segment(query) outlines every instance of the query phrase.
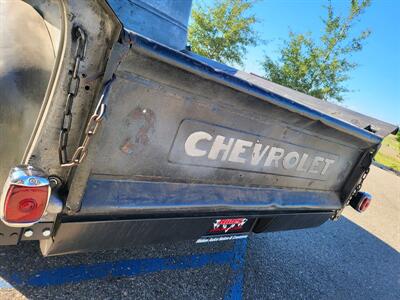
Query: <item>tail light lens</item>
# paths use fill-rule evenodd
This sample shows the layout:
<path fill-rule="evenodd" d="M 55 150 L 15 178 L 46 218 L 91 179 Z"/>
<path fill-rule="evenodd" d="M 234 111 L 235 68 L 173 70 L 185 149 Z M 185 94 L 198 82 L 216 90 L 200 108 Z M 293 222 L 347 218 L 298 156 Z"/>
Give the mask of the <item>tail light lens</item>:
<path fill-rule="evenodd" d="M 370 205 L 372 200 L 372 196 L 370 194 L 363 192 L 359 192 L 351 199 L 350 204 L 355 210 L 361 213 L 362 212 L 366 211 Z"/>
<path fill-rule="evenodd" d="M 9 223 L 30 223 L 37 222 L 42 216 L 46 208 L 47 204 L 49 191 L 48 192 L 49 186 L 34 187 L 30 187 L 11 185 L 8 190 L 4 205 L 4 220 Z"/>
<path fill-rule="evenodd" d="M 363 212 L 367 210 L 367 209 L 370 205 L 371 201 L 371 198 L 366 197 L 364 198 L 363 198 L 359 205 L 358 210 L 359 212 Z"/>
<path fill-rule="evenodd" d="M 39 221 L 45 212 L 47 207 L 50 193 L 50 186 L 48 180 L 42 171 L 29 166 L 19 166 L 12 169 L 2 194 L 0 211 L 3 222 L 10 226 L 18 227 L 29 226 Z"/>

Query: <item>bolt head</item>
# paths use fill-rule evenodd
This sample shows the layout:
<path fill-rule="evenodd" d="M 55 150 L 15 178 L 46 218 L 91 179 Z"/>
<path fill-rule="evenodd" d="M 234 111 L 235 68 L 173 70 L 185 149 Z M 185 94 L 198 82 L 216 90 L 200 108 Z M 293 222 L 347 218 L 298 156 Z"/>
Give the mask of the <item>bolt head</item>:
<path fill-rule="evenodd" d="M 45 229 L 42 231 L 42 235 L 45 237 L 49 237 L 51 234 L 51 230 L 46 228 L 47 229 Z"/>
<path fill-rule="evenodd" d="M 33 235 L 33 230 L 29 229 L 28 229 L 24 232 L 24 236 L 29 238 L 30 237 L 34 236 Z"/>
<path fill-rule="evenodd" d="M 29 183 L 33 185 L 38 185 L 38 183 L 39 183 L 37 179 L 33 177 L 32 177 L 30 178 L 29 179 Z"/>

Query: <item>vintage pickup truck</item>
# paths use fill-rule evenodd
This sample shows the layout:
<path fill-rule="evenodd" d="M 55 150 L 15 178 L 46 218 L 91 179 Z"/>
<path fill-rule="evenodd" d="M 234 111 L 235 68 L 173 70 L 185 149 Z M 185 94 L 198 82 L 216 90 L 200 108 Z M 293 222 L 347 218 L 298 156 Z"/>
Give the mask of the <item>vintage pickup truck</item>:
<path fill-rule="evenodd" d="M 0 245 L 14 245 L 29 240 L 39 240 L 43 255 L 56 255 L 150 243 L 190 240 L 201 243 L 245 238 L 252 233 L 315 227 L 330 219 L 337 219 L 347 204 L 361 212 L 370 204 L 371 196 L 359 190 L 384 136 L 397 131 L 397 127 L 328 102 L 320 100 L 194 54 L 187 47 L 187 28 L 192 1 L 156 0 L 14 0 L 0 2 L 0 184 L 2 188 L 0 207 Z"/>

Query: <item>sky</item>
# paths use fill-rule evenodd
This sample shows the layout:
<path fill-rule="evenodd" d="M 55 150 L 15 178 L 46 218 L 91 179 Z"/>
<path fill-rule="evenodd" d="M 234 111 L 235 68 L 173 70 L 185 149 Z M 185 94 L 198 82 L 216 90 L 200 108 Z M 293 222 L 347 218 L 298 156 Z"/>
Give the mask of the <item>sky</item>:
<path fill-rule="evenodd" d="M 366 42 L 363 50 L 353 55 L 352 60 L 359 64 L 359 67 L 350 73 L 351 78 L 346 84 L 352 92 L 345 94 L 345 100 L 341 105 L 384 121 L 399 125 L 400 121 L 400 0 L 373 0 L 371 5 L 354 28 L 355 34 L 367 28 L 371 29 L 372 33 Z M 323 28 L 320 18 L 325 15 L 324 5 L 325 1 L 319 0 L 259 0 L 251 11 L 258 17 L 259 22 L 255 27 L 265 44 L 260 46 L 249 48 L 246 57 L 245 68 L 246 72 L 253 72 L 260 75 L 265 74 L 260 67 L 260 62 L 266 54 L 275 59 L 278 55 L 278 51 L 284 39 L 288 38 L 288 31 L 291 30 L 297 33 L 311 32 L 313 36 L 319 37 Z M 342 0 L 333 0 L 333 5 L 339 14 L 345 14 L 350 1 Z"/>
<path fill-rule="evenodd" d="M 360 64 L 358 68 L 350 72 L 351 79 L 345 85 L 354 92 L 344 94 L 345 101 L 340 104 L 351 109 L 396 125 L 400 125 L 400 0 L 373 0 L 371 5 L 354 28 L 354 34 L 368 28 L 372 30 L 372 34 L 366 42 L 363 51 L 353 54 L 352 61 Z M 259 21 L 254 27 L 265 44 L 249 48 L 246 57 L 244 71 L 251 72 L 261 75 L 265 74 L 259 65 L 266 53 L 273 58 L 277 58 L 279 48 L 282 44 L 283 40 L 287 38 L 289 30 L 299 33 L 311 32 L 313 36 L 320 37 L 323 27 L 320 17 L 325 16 L 326 10 L 322 7 L 328 1 L 318 0 L 257 0 L 251 12 L 255 14 Z M 340 14 L 345 14 L 349 6 L 350 0 L 331 0 L 335 9 Z M 213 0 L 205 0 L 208 5 Z M 195 4 L 199 0 L 194 0 Z"/>

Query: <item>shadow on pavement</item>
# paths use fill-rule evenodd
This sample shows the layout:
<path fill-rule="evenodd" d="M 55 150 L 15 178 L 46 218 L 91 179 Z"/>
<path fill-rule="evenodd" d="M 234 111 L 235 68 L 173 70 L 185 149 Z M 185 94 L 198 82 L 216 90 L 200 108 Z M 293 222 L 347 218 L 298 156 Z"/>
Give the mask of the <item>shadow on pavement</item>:
<path fill-rule="evenodd" d="M 398 252 L 385 243 L 354 223 L 343 217 L 337 222 L 329 222 L 317 228 L 307 230 L 264 234 L 255 237 L 249 241 L 246 266 L 244 298 L 253 299 L 268 299 L 275 298 L 296 299 L 300 298 L 313 299 L 400 299 L 400 287 L 399 283 L 400 267 L 400 257 Z"/>
<path fill-rule="evenodd" d="M 373 299 L 400 299 L 399 284 L 400 257 L 398 252 L 357 225 L 344 218 L 336 223 L 329 222 L 318 228 L 297 231 L 262 234 L 249 238 L 244 274 L 235 274 L 235 276 L 244 276 L 244 284 L 243 297 L 250 299 L 296 299 L 300 298 Z M 86 280 L 76 283 L 39 287 L 16 281 L 15 274 L 30 276 L 38 271 L 83 265 L 88 265 L 132 259 L 177 257 L 191 255 L 215 255 L 215 253 L 229 253 L 233 247 L 233 242 L 203 245 L 195 245 L 192 241 L 173 244 L 138 247 L 126 250 L 111 251 L 45 258 L 42 257 L 36 244 L 26 243 L 18 247 L 0 247 L 0 276 L 19 292 L 9 289 L 0 289 L 0 295 L 2 299 L 17 297 L 18 292 L 30 299 L 49 298 L 53 299 L 130 298 L 214 299 L 223 297 L 232 271 L 230 265 L 214 263 L 195 268 L 168 270 L 135 276 L 111 276 L 93 280 Z"/>

